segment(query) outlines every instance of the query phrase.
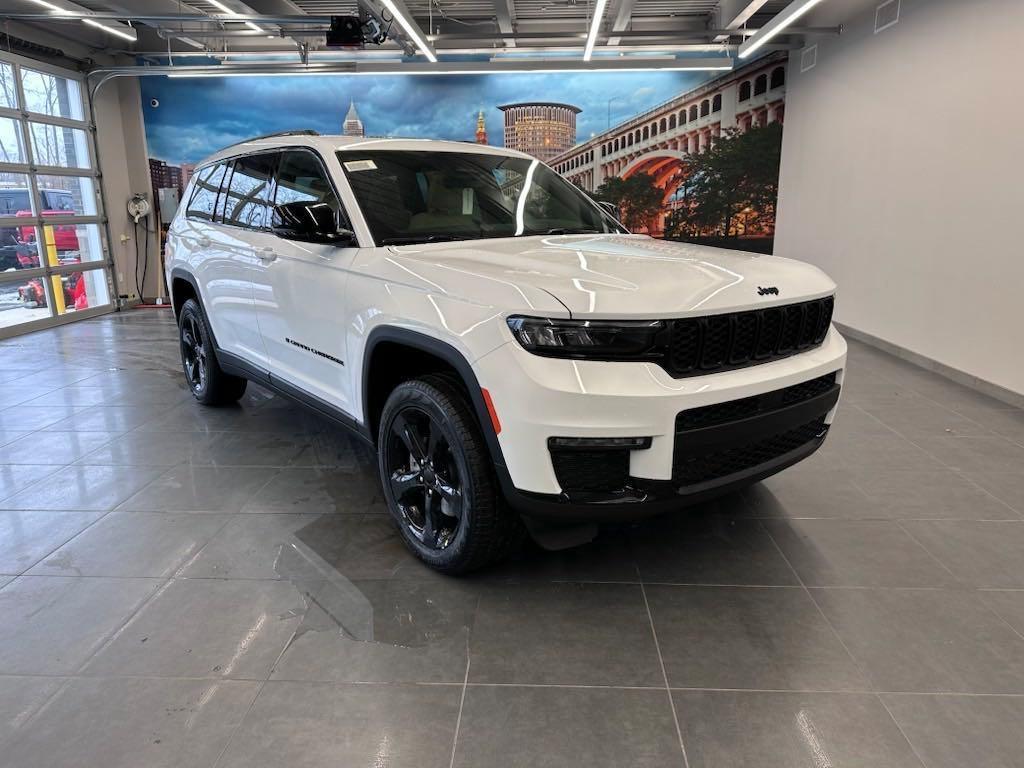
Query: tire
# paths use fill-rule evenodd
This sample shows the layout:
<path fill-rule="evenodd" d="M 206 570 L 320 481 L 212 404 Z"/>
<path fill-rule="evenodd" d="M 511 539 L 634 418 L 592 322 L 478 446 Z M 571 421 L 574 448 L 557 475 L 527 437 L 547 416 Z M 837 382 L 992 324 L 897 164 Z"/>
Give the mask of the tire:
<path fill-rule="evenodd" d="M 244 394 L 247 384 L 246 379 L 227 374 L 220 367 L 217 361 L 211 334 L 201 307 L 195 299 L 188 299 L 184 304 L 179 315 L 179 338 L 183 368 L 187 383 L 194 397 L 203 405 L 214 406 L 234 403 Z"/>
<path fill-rule="evenodd" d="M 464 574 L 501 560 L 522 541 L 525 530 L 518 516 L 505 507 L 498 491 L 488 450 L 465 394 L 454 380 L 442 375 L 429 375 L 397 385 L 383 407 L 378 438 L 378 461 L 385 498 L 392 516 L 408 549 L 432 569 L 450 575 Z"/>

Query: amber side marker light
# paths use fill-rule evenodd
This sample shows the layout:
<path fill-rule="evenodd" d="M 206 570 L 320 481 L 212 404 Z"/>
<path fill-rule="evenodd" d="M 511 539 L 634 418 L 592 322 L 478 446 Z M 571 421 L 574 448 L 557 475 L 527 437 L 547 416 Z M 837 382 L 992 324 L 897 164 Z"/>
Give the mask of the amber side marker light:
<path fill-rule="evenodd" d="M 481 392 L 493 427 L 496 435 L 501 433 L 501 425 L 493 402 L 489 391 L 485 388 L 481 388 Z"/>

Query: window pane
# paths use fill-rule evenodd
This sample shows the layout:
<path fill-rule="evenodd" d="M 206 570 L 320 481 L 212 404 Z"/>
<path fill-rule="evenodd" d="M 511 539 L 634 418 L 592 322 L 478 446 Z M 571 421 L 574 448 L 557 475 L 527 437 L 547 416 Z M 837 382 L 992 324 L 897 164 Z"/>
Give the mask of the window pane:
<path fill-rule="evenodd" d="M 227 198 L 227 188 L 229 187 L 233 169 L 233 161 L 226 161 L 224 164 L 224 173 L 221 185 L 221 189 L 217 199 L 213 217 L 214 222 L 219 222 L 223 221 Z"/>
<path fill-rule="evenodd" d="M 29 123 L 32 137 L 34 158 L 36 165 L 81 168 L 91 167 L 85 131 L 78 129 L 39 123 Z"/>
<path fill-rule="evenodd" d="M 224 164 L 217 164 L 203 169 L 196 174 L 195 188 L 187 209 L 188 216 L 205 220 L 212 220 L 214 209 L 221 182 L 224 176 L 225 168 Z"/>
<path fill-rule="evenodd" d="M 297 202 L 329 205 L 334 210 L 338 221 L 343 223 L 347 220 L 319 161 L 311 152 L 292 151 L 283 153 L 276 180 L 275 207 Z M 274 226 L 281 225 L 283 221 L 275 209 L 272 216 Z"/>
<path fill-rule="evenodd" d="M 24 323 L 51 317 L 45 278 L 39 277 L 30 280 L 26 279 L 0 282 L 0 328 L 7 328 Z M 9 276 L 0 274 L 0 279 Z"/>
<path fill-rule="evenodd" d="M 83 119 L 83 109 L 81 93 L 78 82 L 70 79 L 25 68 L 22 68 L 22 84 L 25 96 L 25 107 L 26 111 L 79 120 Z"/>
<path fill-rule="evenodd" d="M 0 62 L 0 107 L 17 108 L 17 97 L 13 71 L 13 66 L 4 62 Z"/>
<path fill-rule="evenodd" d="M 52 215 L 80 215 L 93 216 L 97 214 L 97 203 L 94 183 L 91 178 L 51 175 L 39 175 L 37 179 L 43 216 Z M 4 190 L 0 190 L 1 198 Z"/>
<path fill-rule="evenodd" d="M 95 224 L 71 224 L 53 225 L 47 224 L 42 227 L 42 249 L 44 257 L 50 266 L 57 266 L 102 261 L 104 257 L 99 225 Z"/>
<path fill-rule="evenodd" d="M 0 162 L 15 163 L 25 163 L 26 159 L 22 139 L 21 129 L 16 120 L 12 118 L 0 117 Z"/>
<path fill-rule="evenodd" d="M 55 308 L 56 314 L 61 315 L 110 304 L 110 296 L 106 269 L 95 269 L 82 272 L 77 272 L 51 277 L 51 289 L 55 291 L 59 282 L 63 295 L 58 297 L 55 302 Z"/>
<path fill-rule="evenodd" d="M 233 225 L 254 228 L 262 228 L 272 179 L 276 164 L 276 154 L 250 155 L 237 159 L 226 196 L 225 223 Z"/>
<path fill-rule="evenodd" d="M 22 226 L 12 226 L 8 224 L 0 227 L 0 280 L 4 279 L 6 273 L 20 270 L 40 268 L 41 264 L 38 246 L 37 229 L 30 224 Z"/>
<path fill-rule="evenodd" d="M 34 210 L 32 206 L 27 174 L 0 172 L 0 217 L 13 216 L 30 216 Z"/>

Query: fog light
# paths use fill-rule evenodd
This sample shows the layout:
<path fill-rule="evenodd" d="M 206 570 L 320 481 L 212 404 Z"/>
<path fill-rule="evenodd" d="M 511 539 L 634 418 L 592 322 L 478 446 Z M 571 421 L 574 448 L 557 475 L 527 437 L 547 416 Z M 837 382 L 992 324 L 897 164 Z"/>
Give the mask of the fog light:
<path fill-rule="evenodd" d="M 576 437 L 551 437 L 548 441 L 549 449 L 645 449 L 651 447 L 651 437 L 616 437 L 598 438 Z"/>

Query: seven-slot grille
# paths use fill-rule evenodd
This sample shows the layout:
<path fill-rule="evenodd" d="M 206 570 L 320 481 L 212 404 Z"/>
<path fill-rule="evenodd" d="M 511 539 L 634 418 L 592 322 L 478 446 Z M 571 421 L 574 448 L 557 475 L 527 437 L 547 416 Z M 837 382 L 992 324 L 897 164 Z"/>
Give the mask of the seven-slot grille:
<path fill-rule="evenodd" d="M 705 374 L 783 358 L 822 344 L 830 325 L 835 297 L 829 297 L 793 304 L 750 311 L 675 320 L 671 324 L 671 335 L 664 366 L 671 376 L 680 377 Z"/>

